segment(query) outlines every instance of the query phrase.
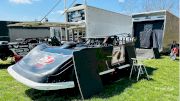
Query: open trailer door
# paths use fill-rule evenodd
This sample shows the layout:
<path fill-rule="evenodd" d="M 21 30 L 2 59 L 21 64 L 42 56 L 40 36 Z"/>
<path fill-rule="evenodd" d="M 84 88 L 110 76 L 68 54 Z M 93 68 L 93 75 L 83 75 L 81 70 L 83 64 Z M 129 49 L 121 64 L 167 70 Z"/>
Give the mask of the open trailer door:
<path fill-rule="evenodd" d="M 174 15 L 171 13 L 165 10 L 160 10 L 162 11 L 156 11 L 137 13 L 132 15 L 133 25 L 133 34 L 136 39 L 137 39 L 136 44 L 135 43 L 136 48 L 144 48 L 146 49 L 157 48 L 160 52 L 165 53 L 169 51 L 170 51 L 170 45 L 171 45 L 173 41 L 175 41 L 179 42 L 178 35 L 179 37 L 179 18 Z M 150 29 L 148 30 L 145 29 Z"/>

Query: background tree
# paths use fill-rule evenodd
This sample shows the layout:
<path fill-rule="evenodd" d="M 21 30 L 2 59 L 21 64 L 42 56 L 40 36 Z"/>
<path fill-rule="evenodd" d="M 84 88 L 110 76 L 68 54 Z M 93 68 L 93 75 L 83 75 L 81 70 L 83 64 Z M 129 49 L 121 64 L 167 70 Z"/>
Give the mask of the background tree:
<path fill-rule="evenodd" d="M 163 10 L 167 10 L 173 13 L 179 14 L 179 10 L 178 11 L 177 13 L 177 9 L 179 9 L 179 4 L 179 0 L 125 0 L 125 2 L 124 3 L 120 3 L 118 4 L 122 7 L 123 11 L 122 13 L 129 14 L 140 12 L 151 11 Z"/>
<path fill-rule="evenodd" d="M 143 10 L 147 11 L 158 10 L 165 10 L 172 11 L 174 6 L 175 2 L 174 0 L 144 0 L 145 2 L 144 8 L 146 8 Z"/>

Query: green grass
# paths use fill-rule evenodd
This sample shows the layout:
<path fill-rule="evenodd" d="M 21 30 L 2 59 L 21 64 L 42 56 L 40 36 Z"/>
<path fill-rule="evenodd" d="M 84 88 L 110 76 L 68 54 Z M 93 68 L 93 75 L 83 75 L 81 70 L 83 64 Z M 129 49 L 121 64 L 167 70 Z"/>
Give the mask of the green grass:
<path fill-rule="evenodd" d="M 152 79 L 148 81 L 147 79 L 142 78 L 137 82 L 136 82 L 134 77 L 131 81 L 126 77 L 122 79 L 111 84 L 106 85 L 101 93 L 93 96 L 93 97 L 87 100 L 92 101 L 176 101 L 178 100 L 179 90 L 179 62 L 178 60 L 174 61 L 170 60 L 168 56 L 164 56 L 160 59 L 154 59 L 145 61 L 145 66 L 146 64 L 147 68 L 149 74 Z M 6 68 L 2 68 L 1 70 L 0 68 L 0 101 L 29 101 L 33 100 L 40 101 L 50 101 L 54 100 L 58 101 L 63 100 L 80 100 L 80 96 L 79 96 L 78 92 L 75 92 L 74 89 L 67 90 L 51 91 L 40 91 L 32 89 L 31 89 L 16 81 L 8 74 Z"/>

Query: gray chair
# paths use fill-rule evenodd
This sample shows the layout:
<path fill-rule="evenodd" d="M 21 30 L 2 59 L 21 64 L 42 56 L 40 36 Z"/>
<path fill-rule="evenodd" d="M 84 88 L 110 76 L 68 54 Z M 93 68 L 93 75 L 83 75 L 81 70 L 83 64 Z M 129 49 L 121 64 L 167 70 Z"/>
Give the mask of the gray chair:
<path fill-rule="evenodd" d="M 137 71 L 138 69 L 137 80 L 138 81 L 140 75 L 145 73 L 147 77 L 148 81 L 149 80 L 149 76 L 145 67 L 143 64 L 143 61 L 144 59 L 131 58 L 133 62 L 130 74 L 129 78 L 131 79 L 131 78 L 133 71 Z"/>

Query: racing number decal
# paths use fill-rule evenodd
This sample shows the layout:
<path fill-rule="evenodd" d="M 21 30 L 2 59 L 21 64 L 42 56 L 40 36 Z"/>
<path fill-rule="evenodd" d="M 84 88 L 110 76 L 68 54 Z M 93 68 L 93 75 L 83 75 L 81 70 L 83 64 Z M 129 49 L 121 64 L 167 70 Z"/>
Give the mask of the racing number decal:
<path fill-rule="evenodd" d="M 39 60 L 47 64 L 50 64 L 54 62 L 54 57 L 50 56 L 46 56 L 48 57 L 42 58 L 42 61 L 41 59 Z"/>
<path fill-rule="evenodd" d="M 46 56 L 42 58 L 37 62 L 36 66 L 39 67 L 41 67 L 47 64 L 50 64 L 54 62 L 55 60 L 53 56 Z"/>

